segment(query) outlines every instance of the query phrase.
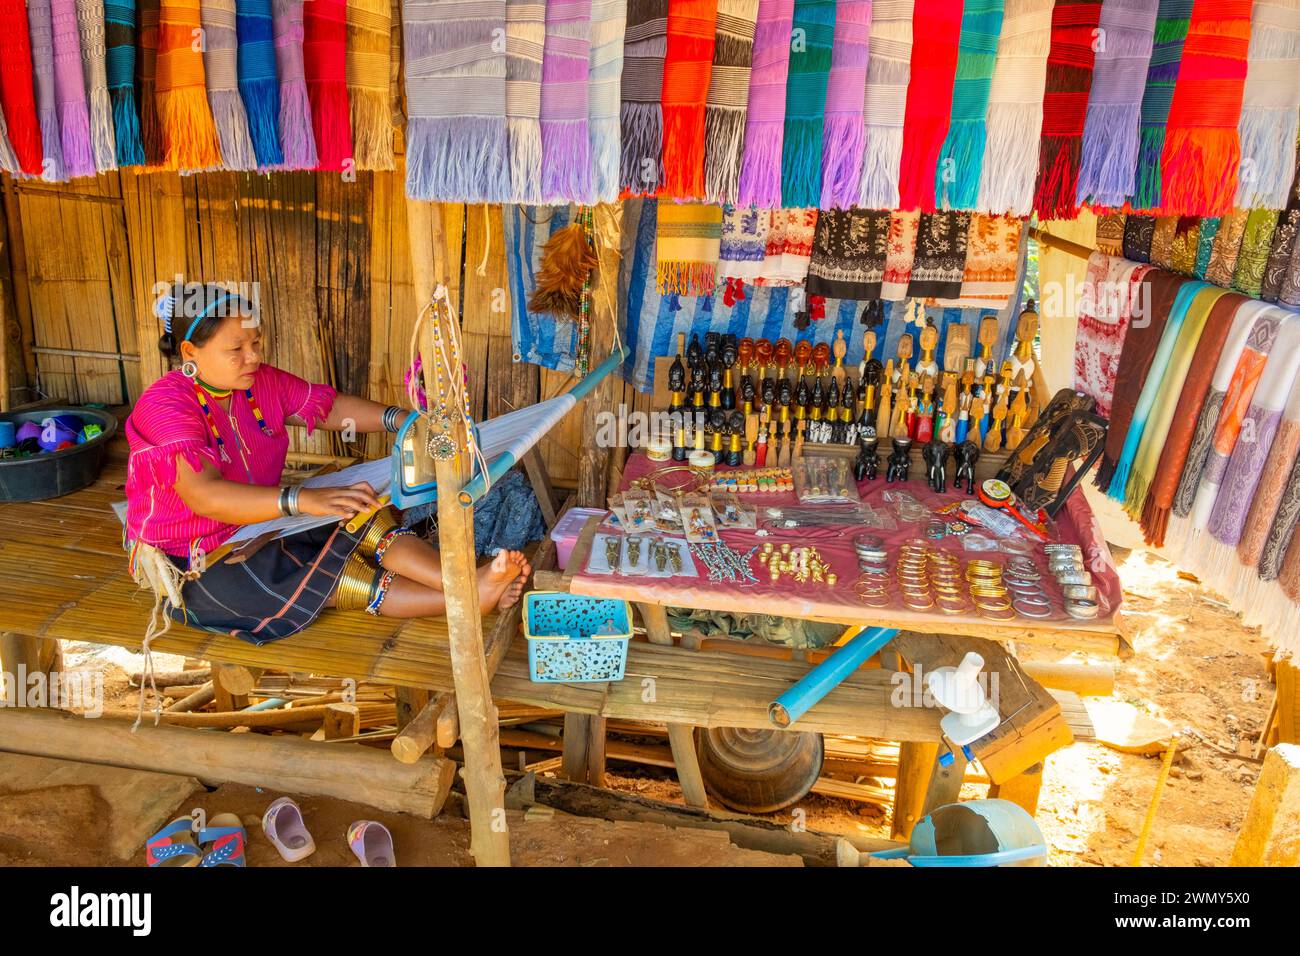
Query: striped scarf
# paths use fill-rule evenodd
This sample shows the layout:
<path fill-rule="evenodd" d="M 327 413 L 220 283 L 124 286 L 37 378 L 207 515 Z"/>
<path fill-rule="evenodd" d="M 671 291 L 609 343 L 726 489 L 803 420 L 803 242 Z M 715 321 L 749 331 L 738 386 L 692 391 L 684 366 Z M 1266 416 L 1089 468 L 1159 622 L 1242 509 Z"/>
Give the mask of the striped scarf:
<path fill-rule="evenodd" d="M 912 298 L 956 298 L 960 296 L 968 247 L 968 238 L 971 216 L 969 212 L 942 211 L 921 215 L 915 254 L 907 295 Z"/>
<path fill-rule="evenodd" d="M 540 203 L 542 151 L 540 124 L 542 71 L 545 36 L 545 6 L 541 0 L 506 0 L 506 108 L 512 202 Z"/>
<path fill-rule="evenodd" d="M 932 212 L 935 208 L 935 186 L 938 158 L 949 127 L 962 18 L 962 0 L 933 0 L 915 6 L 913 24 L 914 39 L 904 127 L 900 182 L 900 208 Z"/>
<path fill-rule="evenodd" d="M 278 129 L 285 169 L 314 170 L 319 164 L 303 59 L 303 0 L 272 0 L 272 11 L 276 66 L 280 90 L 280 106 Z"/>
<path fill-rule="evenodd" d="M 96 175 L 94 150 L 91 138 L 89 113 L 84 82 L 75 0 L 51 0 L 51 15 L 55 90 L 63 165 L 63 175 L 68 179 Z"/>
<path fill-rule="evenodd" d="M 346 6 L 344 0 L 309 0 L 303 7 L 303 63 L 318 160 L 317 170 L 336 172 L 347 170 L 354 160 L 350 111 L 346 78 Z M 426 3 L 414 3 L 405 7 L 424 8 Z M 503 0 L 488 5 L 503 8 Z M 415 154 L 415 144 L 409 144 L 411 156 Z M 446 108 L 455 109 L 460 105 L 450 105 Z"/>
<path fill-rule="evenodd" d="M 137 0 L 136 8 L 138 21 L 135 78 L 138 94 L 136 99 L 140 120 L 140 134 L 146 165 L 151 168 L 161 168 L 165 160 L 165 148 L 158 110 L 156 81 L 159 37 L 160 0 Z"/>
<path fill-rule="evenodd" d="M 706 103 L 704 162 L 704 197 L 709 202 L 734 203 L 738 195 L 756 21 L 759 0 L 719 0 L 714 54 Z"/>
<path fill-rule="evenodd" d="M 1250 0 L 1196 0 L 1169 115 L 1162 159 L 1162 205 L 1186 214 L 1211 216 L 1229 213 L 1236 194 L 1241 156 L 1238 129 L 1240 119 L 1250 33 Z"/>
<path fill-rule="evenodd" d="M 717 24 L 718 0 L 682 0 L 669 6 L 662 100 L 663 127 L 661 196 L 678 199 L 701 199 L 704 192 L 705 114 Z"/>
<path fill-rule="evenodd" d="M 620 115 L 621 141 L 620 178 L 622 190 L 631 195 L 653 195 L 659 188 L 662 177 L 663 112 L 661 103 L 664 75 L 664 59 L 667 43 L 668 0 L 628 0 L 622 77 Z"/>
<path fill-rule="evenodd" d="M 935 183 L 936 203 L 944 208 L 973 209 L 977 207 L 987 138 L 986 119 L 1000 33 L 1004 18 L 1004 0 L 967 0 L 963 13 L 948 133 L 940 151 Z"/>
<path fill-rule="evenodd" d="M 134 83 L 136 64 L 136 0 L 108 0 L 105 4 L 106 77 L 111 103 L 112 117 L 115 134 L 115 154 L 118 165 L 124 167 L 144 165 L 146 161 L 141 137 L 140 120 L 136 104 Z"/>
<path fill-rule="evenodd" d="M 496 40 L 505 33 L 505 0 L 478 0 L 469 4 L 446 4 L 422 0 L 407 0 L 403 7 L 407 97 L 409 114 L 406 136 L 407 164 L 407 193 L 410 198 L 479 203 L 505 201 L 511 193 L 505 118 L 505 53 Z"/>
<path fill-rule="evenodd" d="M 823 209 L 852 207 L 859 199 L 865 133 L 864 118 L 866 77 L 868 68 L 872 9 L 871 0 L 847 0 L 838 5 L 831 65 L 827 87 L 822 159 L 821 205 Z"/>
<path fill-rule="evenodd" d="M 858 209 L 822 211 L 818 218 L 806 285 L 807 294 L 854 300 L 879 299 L 884 276 L 891 216 L 889 212 Z"/>
<path fill-rule="evenodd" d="M 1246 81 L 1243 96 L 1243 106 L 1238 128 L 1242 159 L 1235 205 L 1243 210 L 1254 207 L 1281 208 L 1286 205 L 1288 189 L 1295 171 L 1295 145 L 1297 134 L 1297 117 L 1300 110 L 1300 82 L 1295 81 L 1300 72 L 1300 0 L 1258 0 L 1253 9 Z"/>
<path fill-rule="evenodd" d="M 719 206 L 660 202 L 658 212 L 657 257 L 657 288 L 660 294 L 697 295 L 711 295 L 716 285 L 716 271 L 720 250 L 722 210 Z"/>
<path fill-rule="evenodd" d="M 161 0 L 159 16 L 159 36 L 157 60 L 157 102 L 165 154 L 164 164 L 169 170 L 198 171 L 220 167 L 222 160 L 217 134 L 204 86 L 205 81 L 204 62 L 201 52 L 195 49 L 194 40 L 201 28 L 199 0 Z"/>
<path fill-rule="evenodd" d="M 0 102 L 6 121 L 9 139 L 21 172 L 37 176 L 41 171 L 41 128 L 37 117 L 33 81 L 32 51 L 25 0 L 0 0 Z"/>
<path fill-rule="evenodd" d="M 592 166 L 591 200 L 598 202 L 616 202 L 619 194 L 620 134 L 620 84 L 623 65 L 623 55 L 627 0 L 593 0 L 591 7 L 591 40 L 588 103 L 588 122 L 591 146 Z"/>
<path fill-rule="evenodd" d="M 1272 241 L 1279 219 L 1278 212 L 1266 209 L 1255 209 L 1248 214 L 1232 278 L 1232 289 L 1256 298 L 1261 294 Z"/>
<path fill-rule="evenodd" d="M 913 0 L 875 0 L 872 11 L 864 109 L 864 146 L 858 204 L 871 209 L 895 209 L 899 202 L 899 179 L 903 146 L 904 124 L 911 65 Z"/>
<path fill-rule="evenodd" d="M 1224 293 L 1214 302 L 1180 393 L 1142 511 L 1140 520 L 1146 542 L 1163 547 L 1172 511 L 1173 502 L 1184 471 L 1191 466 L 1190 458 L 1197 429 L 1225 352 L 1240 354 L 1252 321 L 1250 312 L 1240 307 L 1248 300 L 1236 293 Z M 1197 453 L 1196 468 L 1203 463 L 1203 447 Z"/>
<path fill-rule="evenodd" d="M 1285 533 L 1273 534 L 1283 501 L 1289 496 L 1293 502 L 1297 499 L 1296 491 L 1290 488 L 1300 448 L 1300 377 L 1295 377 L 1281 413 L 1273 441 L 1256 486 L 1237 546 L 1237 558 L 1242 570 L 1250 572 L 1251 576 L 1265 577 L 1264 565 L 1266 560 L 1272 569 L 1270 579 L 1275 577 L 1284 548 L 1294 527 L 1295 518 L 1282 519 L 1291 526 Z M 1295 504 L 1289 503 L 1288 510 L 1294 512 Z"/>
<path fill-rule="evenodd" d="M 1041 136 L 1047 63 L 1050 48 L 1053 0 L 1007 0 L 989 95 L 985 156 L 982 168 L 978 208 L 993 213 L 1008 211 L 1015 215 L 1026 216 L 1031 211 L 1037 170 L 1038 151 L 1033 148 Z"/>
<path fill-rule="evenodd" d="M 51 181 L 60 181 L 66 178 L 62 154 L 60 126 L 55 88 L 54 56 L 50 0 L 28 0 L 28 17 L 30 32 L 35 104 L 42 147 L 41 176 Z"/>
<path fill-rule="evenodd" d="M 588 200 L 592 192 L 588 93 L 591 0 L 552 0 L 546 7 L 545 31 L 541 91 L 540 125 L 542 148 L 542 196 L 545 203 L 580 202 Z"/>
<path fill-rule="evenodd" d="M 1106 0 L 1102 8 L 1099 28 L 1107 40 L 1096 58 L 1083 135 L 1081 166 L 1078 185 L 1078 201 L 1104 207 L 1122 207 L 1135 188 L 1142 98 L 1151 58 L 1157 10 L 1156 0 Z"/>
<path fill-rule="evenodd" d="M 1162 158 L 1169 113 L 1181 65 L 1182 53 L 1190 24 L 1193 0 L 1159 0 L 1152 50 L 1140 110 L 1139 148 L 1134 190 L 1129 201 L 1134 209 L 1155 210 L 1161 206 Z"/>
<path fill-rule="evenodd" d="M 760 0 L 754 38 L 753 59 L 749 89 L 743 154 L 738 193 L 740 205 L 756 205 L 763 209 L 782 205 L 781 181 L 786 89 L 789 67 L 794 8 L 794 0 Z"/>
<path fill-rule="evenodd" d="M 782 204 L 792 207 L 817 207 L 820 201 L 822 180 L 821 167 L 826 98 L 835 28 L 836 6 L 834 0 L 796 0 L 794 15 L 794 36 L 803 40 L 792 44 L 787 86 L 782 151 Z"/>
<path fill-rule="evenodd" d="M 1057 0 L 1052 19 L 1051 49 L 1048 55 L 1038 176 L 1033 207 L 1041 219 L 1073 219 L 1077 213 L 1077 191 L 1086 111 L 1095 58 L 1094 45 L 1102 4 L 1091 0 Z"/>
<path fill-rule="evenodd" d="M 238 87 L 246 111 L 249 132 L 259 169 L 277 168 L 285 164 L 279 135 L 280 91 L 276 68 L 271 0 L 236 0 L 236 25 L 238 44 Z"/>
<path fill-rule="evenodd" d="M 96 171 L 102 173 L 117 169 L 116 144 L 112 107 L 107 80 L 105 38 L 105 0 L 74 0 L 80 41 L 84 88 L 86 92 L 89 116 L 91 141 Z"/>
<path fill-rule="evenodd" d="M 248 119 L 238 87 L 238 47 L 235 0 L 201 0 L 201 20 L 204 40 L 202 45 L 206 88 L 225 168 L 240 171 L 254 170 L 257 166 L 257 158 L 250 135 Z"/>
<path fill-rule="evenodd" d="M 346 0 L 346 45 L 345 74 L 350 110 L 350 122 L 356 168 L 362 170 L 390 170 L 394 168 L 392 103 L 390 96 L 390 75 L 393 34 L 390 0 Z"/>

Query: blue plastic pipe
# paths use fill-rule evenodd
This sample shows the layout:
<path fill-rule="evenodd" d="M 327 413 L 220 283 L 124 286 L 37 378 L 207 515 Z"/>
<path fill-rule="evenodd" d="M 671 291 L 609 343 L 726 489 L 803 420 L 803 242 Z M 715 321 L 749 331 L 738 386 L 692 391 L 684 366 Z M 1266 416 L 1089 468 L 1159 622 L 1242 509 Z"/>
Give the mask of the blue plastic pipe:
<path fill-rule="evenodd" d="M 769 718 L 777 727 L 788 728 L 872 656 L 890 642 L 898 633 L 898 629 L 875 627 L 864 629 L 850 641 L 842 646 L 769 705 Z"/>

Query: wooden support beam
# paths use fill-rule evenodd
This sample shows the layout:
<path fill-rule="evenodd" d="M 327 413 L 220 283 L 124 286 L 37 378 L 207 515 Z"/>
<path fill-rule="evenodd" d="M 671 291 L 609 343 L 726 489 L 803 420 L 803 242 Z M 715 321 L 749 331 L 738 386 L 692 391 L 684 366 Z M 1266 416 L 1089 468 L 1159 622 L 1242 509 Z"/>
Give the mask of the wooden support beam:
<path fill-rule="evenodd" d="M 593 209 L 593 235 L 599 264 L 592 288 L 591 329 L 591 366 L 605 359 L 614 347 L 618 320 L 618 281 L 623 209 L 622 203 L 596 205 Z M 582 446 L 579 471 L 577 504 L 589 507 L 604 506 L 608 497 L 611 449 L 600 447 L 597 442 L 596 414 L 613 409 L 623 384 L 617 376 L 610 375 L 600 382 L 584 401 Z"/>
<path fill-rule="evenodd" d="M 1242 826 L 1230 860 L 1230 866 L 1268 866 L 1291 867 L 1300 866 L 1300 745 L 1280 744 L 1266 753 L 1253 798 Z"/>
<path fill-rule="evenodd" d="M 1000 784 L 990 784 L 989 797 L 1008 800 L 1022 807 L 1031 815 L 1036 815 L 1043 776 L 1043 765 L 1040 761 L 1018 775 Z"/>
<path fill-rule="evenodd" d="M 939 807 L 958 802 L 968 760 L 959 748 L 952 751 L 953 760 L 945 766 L 937 755 L 935 760 L 928 784 L 922 809 L 922 816 L 927 815 Z"/>
<path fill-rule="evenodd" d="M 455 416 L 448 434 L 461 452 L 456 459 L 433 462 L 438 488 L 439 540 L 453 681 L 466 762 L 464 771 L 471 826 L 470 852 L 479 866 L 509 866 L 509 837 L 504 815 L 505 780 L 501 769 L 496 710 L 492 703 L 479 602 L 473 528 L 473 509 L 460 506 L 457 496 L 470 475 L 470 461 L 464 451 L 467 439 L 464 423 Z M 416 306 L 426 311 L 419 344 L 423 369 L 429 374 L 442 360 L 435 347 L 435 329 L 445 343 L 458 333 L 432 305 L 437 286 L 451 287 L 451 276 L 445 254 L 441 206 L 408 199 L 407 208 Z M 427 473 L 428 462 L 421 458 L 417 465 Z"/>
<path fill-rule="evenodd" d="M 565 779 L 578 783 L 588 783 L 588 750 L 590 743 L 590 727 L 591 715 L 569 712 L 564 714 L 562 773 Z"/>
<path fill-rule="evenodd" d="M 668 622 L 665 606 L 643 603 L 638 603 L 637 607 L 640 612 L 647 631 L 647 638 L 652 644 L 670 645 L 674 643 Z"/>
<path fill-rule="evenodd" d="M 708 808 L 708 801 L 694 740 L 694 728 L 687 725 L 669 723 L 667 727 L 671 749 L 676 767 L 678 778 L 686 805 L 691 807 Z"/>
<path fill-rule="evenodd" d="M 446 693 L 440 693 L 433 696 L 421 709 L 416 716 L 404 724 L 399 723 L 400 730 L 391 743 L 390 748 L 395 758 L 404 763 L 410 764 L 414 763 L 435 744 L 438 719 L 450 706 L 454 707 L 453 695 Z"/>
<path fill-rule="evenodd" d="M 397 720 L 396 724 L 399 734 L 429 705 L 431 698 L 431 692 L 426 689 L 400 686 L 394 688 Z M 401 758 L 394 747 L 394 754 Z M 423 753 L 431 743 L 419 752 Z"/>
<path fill-rule="evenodd" d="M 7 675 L 2 699 L 14 706 L 25 707 L 30 698 L 29 691 L 33 689 L 31 679 L 35 677 L 45 683 L 39 694 L 46 699 L 53 688 L 52 676 L 62 669 L 61 645 L 58 641 L 49 642 L 33 637 L 9 633 L 0 633 L 0 671 Z"/>
<path fill-rule="evenodd" d="M 215 700 L 215 681 L 209 681 L 197 690 L 166 708 L 165 713 L 170 714 L 179 714 L 188 713 L 200 709 Z"/>
<path fill-rule="evenodd" d="M 893 817 L 891 827 L 891 838 L 905 842 L 910 839 L 912 830 L 924 815 L 925 801 L 929 783 L 939 749 L 939 743 L 916 741 L 902 741 L 899 746 L 899 765 L 896 778 Z"/>
<path fill-rule="evenodd" d="M 344 738 L 354 737 L 360 733 L 361 727 L 360 710 L 357 705 L 343 702 L 338 702 L 325 705 L 324 717 L 321 728 L 324 740 L 336 740 Z"/>

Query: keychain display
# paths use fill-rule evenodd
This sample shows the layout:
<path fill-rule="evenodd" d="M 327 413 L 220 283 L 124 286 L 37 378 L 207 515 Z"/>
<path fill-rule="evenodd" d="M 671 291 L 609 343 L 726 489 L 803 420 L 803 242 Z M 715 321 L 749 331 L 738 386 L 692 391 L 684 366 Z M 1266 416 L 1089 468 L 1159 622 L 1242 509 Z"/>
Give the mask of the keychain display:
<path fill-rule="evenodd" d="M 687 541 L 693 544 L 717 542 L 718 538 L 710 497 L 701 493 L 682 496 L 680 503 L 681 519 Z"/>
<path fill-rule="evenodd" d="M 715 522 L 718 528 L 752 530 L 757 527 L 757 511 L 754 505 L 743 502 L 734 494 L 713 494 L 711 498 Z"/>

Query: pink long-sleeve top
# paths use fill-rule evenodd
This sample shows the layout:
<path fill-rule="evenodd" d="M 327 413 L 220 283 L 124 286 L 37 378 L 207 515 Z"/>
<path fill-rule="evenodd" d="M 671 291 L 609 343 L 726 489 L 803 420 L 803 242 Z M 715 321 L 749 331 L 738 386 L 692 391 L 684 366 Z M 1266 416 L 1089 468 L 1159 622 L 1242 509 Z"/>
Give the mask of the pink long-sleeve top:
<path fill-rule="evenodd" d="M 208 553 L 222 544 L 239 527 L 194 513 L 174 490 L 177 463 L 182 460 L 198 472 L 205 462 L 215 466 L 225 480 L 272 487 L 280 484 L 288 450 L 287 419 L 304 424 L 309 433 L 329 415 L 337 393 L 328 385 L 314 384 L 265 363 L 255 372 L 251 403 L 243 391 L 232 392 L 226 407 L 209 397 L 210 419 L 222 438 L 225 455 L 220 450 L 191 381 L 177 370 L 157 380 L 141 395 L 125 426 L 130 450 L 126 488 L 128 505 L 127 538 L 152 545 L 171 555 L 190 557 L 198 550 Z M 259 425 L 253 404 L 262 414 L 267 430 Z"/>

